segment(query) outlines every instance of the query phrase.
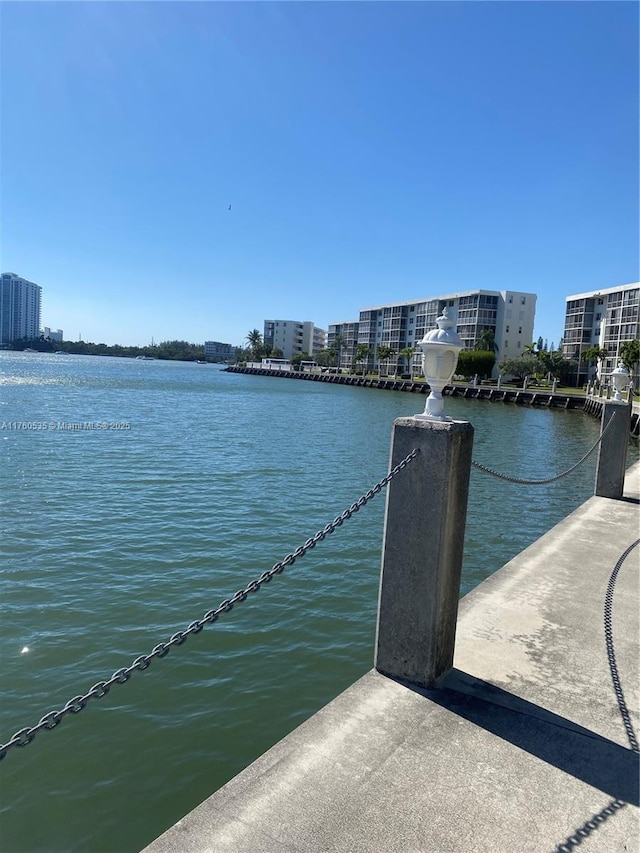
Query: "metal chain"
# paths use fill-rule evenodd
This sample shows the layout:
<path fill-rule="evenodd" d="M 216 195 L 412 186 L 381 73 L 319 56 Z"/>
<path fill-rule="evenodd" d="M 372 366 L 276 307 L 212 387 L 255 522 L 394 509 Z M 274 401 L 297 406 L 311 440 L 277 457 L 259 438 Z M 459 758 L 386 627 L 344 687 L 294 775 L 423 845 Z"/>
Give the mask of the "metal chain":
<path fill-rule="evenodd" d="M 619 710 L 632 752 L 640 755 L 640 748 L 620 680 L 613 641 L 613 598 L 615 586 L 620 569 L 628 556 L 640 543 L 639 539 L 634 542 L 622 553 L 610 575 L 605 596 L 604 613 L 604 624 L 605 642 L 610 673 Z M 595 831 L 611 816 L 619 809 L 626 807 L 628 803 L 616 798 L 577 829 L 560 844 L 555 847 L 553 853 L 570 853 Z"/>
<path fill-rule="evenodd" d="M 571 473 L 584 463 L 595 450 L 601 442 L 616 416 L 615 411 L 608 422 L 598 439 L 585 455 L 575 464 L 565 471 L 559 474 L 548 478 L 532 480 L 519 478 L 497 472 L 475 461 L 471 462 L 472 467 L 481 472 L 512 483 L 524 485 L 542 485 L 551 483 L 561 479 Z"/>
<path fill-rule="evenodd" d="M 59 711 L 51 711 L 44 715 L 35 726 L 23 728 L 16 732 L 8 742 L 0 745 L 0 760 L 4 758 L 11 747 L 25 747 L 32 742 L 39 730 L 56 728 L 68 713 L 76 714 L 83 710 L 91 699 L 99 699 L 106 695 L 113 686 L 126 683 L 134 672 L 147 669 L 155 658 L 165 657 L 174 645 L 182 645 L 191 634 L 197 634 L 207 625 L 216 621 L 221 614 L 230 611 L 236 604 L 244 601 L 250 593 L 257 592 L 264 583 L 268 583 L 274 576 L 283 572 L 285 568 L 292 565 L 309 550 L 340 526 L 373 498 L 403 469 L 420 453 L 417 448 L 410 453 L 381 480 L 341 514 L 294 551 L 288 554 L 280 561 L 230 598 L 223 601 L 214 609 L 207 611 L 201 619 L 191 622 L 186 629 L 173 634 L 168 641 L 157 644 L 149 654 L 137 657 L 128 667 L 119 669 L 107 680 L 97 682 L 87 693 L 72 697 Z"/>
<path fill-rule="evenodd" d="M 624 562 L 629 555 L 640 543 L 640 538 L 629 546 L 620 557 L 611 573 L 608 584 L 605 598 L 604 621 L 605 641 L 610 672 L 619 710 L 632 751 L 640 755 L 640 748 L 637 737 L 625 699 L 618 670 L 613 640 L 613 595 L 618 574 Z"/>

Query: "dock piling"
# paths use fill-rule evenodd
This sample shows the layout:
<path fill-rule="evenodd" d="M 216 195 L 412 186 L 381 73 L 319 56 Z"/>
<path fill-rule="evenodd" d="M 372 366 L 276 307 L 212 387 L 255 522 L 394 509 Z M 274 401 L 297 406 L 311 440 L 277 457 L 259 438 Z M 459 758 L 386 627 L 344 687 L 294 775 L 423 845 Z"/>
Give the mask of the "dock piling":
<path fill-rule="evenodd" d="M 594 495 L 601 497 L 620 499 L 623 495 L 626 465 L 628 438 L 630 432 L 631 410 L 631 405 L 624 403 L 607 400 L 603 405 L 601 425 L 602 440 L 598 452 Z M 613 423 L 609 423 L 614 414 L 615 418 Z"/>
<path fill-rule="evenodd" d="M 416 418 L 401 418 L 394 421 L 391 454 L 391 468 L 415 448 L 421 451 L 402 477 L 390 483 L 387 493 L 376 643 L 375 668 L 383 674 L 424 687 L 432 687 L 452 667 L 455 636 L 474 428 L 467 421 L 423 420 Z"/>

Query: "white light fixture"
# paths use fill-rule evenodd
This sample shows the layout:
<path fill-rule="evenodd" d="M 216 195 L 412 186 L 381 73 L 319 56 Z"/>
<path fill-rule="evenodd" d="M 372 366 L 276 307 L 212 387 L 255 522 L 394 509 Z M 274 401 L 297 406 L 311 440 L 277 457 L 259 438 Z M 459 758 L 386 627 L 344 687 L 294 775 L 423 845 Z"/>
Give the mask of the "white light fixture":
<path fill-rule="evenodd" d="M 438 328 L 426 333 L 423 339 L 419 342 L 419 346 L 422 351 L 423 371 L 431 392 L 426 402 L 424 412 L 415 416 L 421 419 L 443 421 L 452 420 L 444 414 L 444 402 L 442 396 L 442 392 L 446 385 L 450 383 L 456 367 L 459 353 L 463 349 L 463 345 L 457 333 L 453 328 L 453 321 L 449 319 L 446 307 L 436 321 Z"/>
<path fill-rule="evenodd" d="M 613 399 L 614 402 L 624 402 L 621 393 L 627 385 L 629 381 L 629 372 L 622 362 L 619 362 L 617 368 L 613 370 L 610 376 L 611 382 L 615 391 Z"/>

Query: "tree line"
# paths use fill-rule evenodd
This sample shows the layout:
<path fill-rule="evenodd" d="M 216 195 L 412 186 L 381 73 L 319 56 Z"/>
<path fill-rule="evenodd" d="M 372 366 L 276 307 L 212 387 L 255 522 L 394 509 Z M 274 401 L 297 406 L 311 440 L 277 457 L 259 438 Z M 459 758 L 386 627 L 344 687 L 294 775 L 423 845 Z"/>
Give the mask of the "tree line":
<path fill-rule="evenodd" d="M 203 344 L 196 344 L 181 340 L 164 341 L 157 344 L 140 347 L 136 346 L 108 345 L 104 343 L 96 343 L 81 341 L 59 341 L 41 336 L 32 340 L 24 338 L 15 340 L 12 345 L 13 349 L 19 351 L 27 349 L 50 353 L 61 352 L 72 354 L 124 357 L 134 358 L 140 356 L 161 360 L 206 361 L 213 362 L 222 360 L 218 358 L 205 356 Z"/>

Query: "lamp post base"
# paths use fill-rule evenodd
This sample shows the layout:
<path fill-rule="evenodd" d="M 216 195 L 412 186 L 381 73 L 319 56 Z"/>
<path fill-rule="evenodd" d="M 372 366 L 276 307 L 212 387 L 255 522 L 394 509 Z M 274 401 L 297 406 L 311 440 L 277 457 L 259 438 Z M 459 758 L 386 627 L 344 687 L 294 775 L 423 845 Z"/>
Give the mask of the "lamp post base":
<path fill-rule="evenodd" d="M 429 396 L 426 401 L 424 412 L 414 416 L 419 419 L 442 421 L 449 421 L 452 419 L 444 415 L 444 402 L 441 389 L 437 389 L 433 388 Z"/>

